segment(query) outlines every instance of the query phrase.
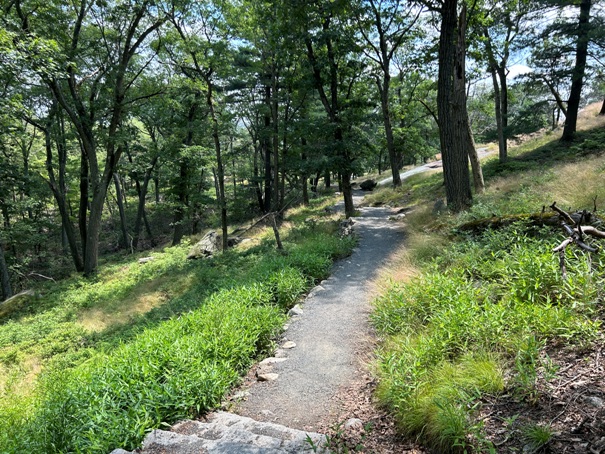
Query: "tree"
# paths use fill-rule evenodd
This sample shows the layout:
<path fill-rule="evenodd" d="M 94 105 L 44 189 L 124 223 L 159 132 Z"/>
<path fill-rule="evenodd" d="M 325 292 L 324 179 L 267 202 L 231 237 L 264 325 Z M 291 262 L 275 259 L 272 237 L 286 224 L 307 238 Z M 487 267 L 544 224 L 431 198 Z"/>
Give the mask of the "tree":
<path fill-rule="evenodd" d="M 204 94 L 204 99 L 207 110 L 216 161 L 216 168 L 215 172 L 217 189 L 217 199 L 220 211 L 222 235 L 222 247 L 225 251 L 228 246 L 227 204 L 225 192 L 225 177 L 221 143 L 220 139 L 221 127 L 219 120 L 220 114 L 217 99 L 217 73 L 224 70 L 229 55 L 228 38 L 225 28 L 226 26 L 222 12 L 216 5 L 199 2 L 184 3 L 181 9 L 170 14 L 170 21 L 178 36 L 178 40 L 173 40 L 172 45 L 166 42 L 165 47 L 172 61 L 181 73 L 194 83 L 200 84 Z M 185 145 L 192 145 L 192 136 L 188 135 Z M 192 122 L 195 111 L 191 110 L 189 116 Z M 192 109 L 198 107 L 192 104 Z"/>
<path fill-rule="evenodd" d="M 339 174 L 345 206 L 345 216 L 353 217 L 355 209 L 353 204 L 351 180 L 356 158 L 353 148 L 347 145 L 347 134 L 351 125 L 346 123 L 346 117 L 350 110 L 359 105 L 354 98 L 355 94 L 354 87 L 361 76 L 364 68 L 359 62 L 358 48 L 355 41 L 354 31 L 351 22 L 352 17 L 349 3 L 341 0 L 319 4 L 311 3 L 301 4 L 291 0 L 290 7 L 292 11 L 293 27 L 297 33 L 296 37 L 306 49 L 310 73 L 315 87 L 328 119 L 333 139 L 333 164 Z"/>
<path fill-rule="evenodd" d="M 457 0 L 423 1 L 432 10 L 439 14 L 441 22 L 438 57 L 439 66 L 437 106 L 447 204 L 452 211 L 458 212 L 470 206 L 472 202 L 472 196 L 469 179 L 468 160 L 472 153 L 476 154 L 466 108 L 466 86 L 465 67 L 467 12 L 467 4 L 463 3 L 459 13 Z"/>
<path fill-rule="evenodd" d="M 487 61 L 488 69 L 492 79 L 493 89 L 495 118 L 497 127 L 497 134 L 499 149 L 499 161 L 503 164 L 507 159 L 507 147 L 509 116 L 508 71 L 508 65 L 512 50 L 521 32 L 528 30 L 525 21 L 532 9 L 532 3 L 526 0 L 513 0 L 505 2 L 490 0 L 485 5 L 484 18 L 480 23 L 482 38 L 481 42 Z"/>
<path fill-rule="evenodd" d="M 411 42 L 414 37 L 412 30 L 422 10 L 411 3 L 403 5 L 400 1 L 366 0 L 360 2 L 358 16 L 359 30 L 365 42 L 364 53 L 379 69 L 374 75 L 379 94 L 388 154 L 393 178 L 393 184 L 396 188 L 401 185 L 400 172 L 401 160 L 396 151 L 390 103 L 391 70 L 391 63 L 398 50 L 403 44 Z"/>
<path fill-rule="evenodd" d="M 567 106 L 567 111 L 563 133 L 561 139 L 563 141 L 570 141 L 574 139 L 577 125 L 577 117 L 580 104 L 587 59 L 590 29 L 590 12 L 592 4 L 592 0 L 581 0 L 576 42 L 576 55 L 575 64 L 571 75 L 572 82 Z"/>
<path fill-rule="evenodd" d="M 15 16 L 12 24 L 18 33 L 22 49 L 33 56 L 31 64 L 41 81 L 46 85 L 54 99 L 65 113 L 78 137 L 81 148 L 80 204 L 79 221 L 83 255 L 83 273 L 88 276 L 95 271 L 98 263 L 99 237 L 104 201 L 124 148 L 120 135 L 128 106 L 138 100 L 127 97 L 134 83 L 153 58 L 153 54 L 145 61 L 138 56 L 141 48 L 153 33 L 161 27 L 165 19 L 150 0 L 135 3 L 79 1 L 66 8 L 61 2 L 47 2 L 43 5 L 38 1 L 14 0 L 7 10 Z M 39 58 L 35 47 L 44 42 L 49 50 Z"/>

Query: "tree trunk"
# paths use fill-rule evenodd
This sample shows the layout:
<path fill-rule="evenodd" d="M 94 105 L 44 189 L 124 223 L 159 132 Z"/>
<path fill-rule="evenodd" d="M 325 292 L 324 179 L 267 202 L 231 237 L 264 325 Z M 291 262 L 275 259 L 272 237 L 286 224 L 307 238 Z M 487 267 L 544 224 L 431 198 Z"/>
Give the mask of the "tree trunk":
<path fill-rule="evenodd" d="M 148 190 L 149 183 L 152 177 L 152 174 L 159 157 L 155 155 L 152 161 L 146 170 L 142 186 L 137 176 L 135 173 L 134 178 L 138 197 L 137 212 L 132 241 L 132 247 L 135 252 L 137 249 L 142 225 L 145 215 L 145 211 L 146 197 Z M 149 229 L 149 235 L 153 244 L 154 240 Z"/>
<path fill-rule="evenodd" d="M 84 250 L 84 267 L 83 271 L 85 276 L 91 276 L 96 270 L 98 262 L 99 250 L 99 237 L 101 229 L 102 215 L 104 202 L 106 197 L 109 180 L 112 176 L 108 175 L 109 179 L 103 178 L 93 189 L 93 197 L 90 206 L 90 210 L 88 220 L 88 227 L 86 233 L 86 244 Z"/>
<path fill-rule="evenodd" d="M 604 99 L 600 110 L 599 115 L 605 115 L 605 99 Z"/>
<path fill-rule="evenodd" d="M 457 33 L 457 0 L 445 0 L 441 11 L 442 21 L 440 34 L 439 53 L 438 99 L 439 126 L 447 204 L 452 211 L 458 212 L 470 206 L 472 201 L 468 167 L 468 151 L 473 145 L 469 144 L 468 119 L 466 108 L 464 53 L 459 51 L 465 44 L 457 45 L 457 39 L 464 38 L 464 33 Z M 465 25 L 465 10 L 463 6 L 461 25 Z"/>
<path fill-rule="evenodd" d="M 49 129 L 43 130 L 45 137 L 46 159 L 46 167 L 48 178 L 48 184 L 54 196 L 58 206 L 63 228 L 69 247 L 76 271 L 80 272 L 84 270 L 83 260 L 78 247 L 75 231 L 69 215 L 69 210 L 65 192 L 66 191 L 65 180 L 65 164 L 61 152 L 62 146 L 60 143 L 61 137 L 58 138 L 57 148 L 60 150 L 59 155 L 60 164 L 59 173 L 59 185 L 57 183 L 52 163 L 53 154 L 52 151 L 51 137 Z M 84 224 L 80 223 L 80 226 L 85 225 L 85 217 Z"/>
<path fill-rule="evenodd" d="M 217 163 L 217 180 L 219 192 L 219 199 L 220 215 L 222 231 L 222 250 L 226 251 L 228 247 L 228 235 L 227 212 L 224 179 L 224 168 L 222 159 L 219 132 L 219 126 L 214 104 L 212 86 L 212 81 L 210 77 L 211 71 L 206 74 L 207 93 L 206 100 L 209 111 L 212 124 L 212 135 L 215 148 Z"/>
<path fill-rule="evenodd" d="M 570 141 L 574 138 L 577 126 L 577 117 L 580 103 L 588 51 L 589 35 L 589 24 L 591 5 L 591 0 L 581 0 L 580 7 L 580 15 L 578 27 L 578 35 L 575 66 L 572 75 L 572 83 L 568 102 L 567 113 L 563 133 L 561 139 L 563 141 Z"/>
<path fill-rule="evenodd" d="M 188 194 L 189 190 L 188 186 L 190 161 L 189 158 L 181 157 L 179 172 L 179 178 L 176 184 L 177 204 L 178 204 L 174 210 L 174 219 L 173 223 L 174 227 L 173 238 L 173 245 L 179 244 L 184 234 L 185 209 L 188 205 Z M 189 108 L 187 118 L 187 129 L 185 137 L 183 141 L 183 146 L 191 146 L 193 142 L 194 121 L 198 107 L 198 99 L 201 94 L 195 93 L 195 99 Z"/>
<path fill-rule="evenodd" d="M 1 288 L 4 301 L 5 300 L 13 296 L 13 294 L 10 282 L 10 277 L 8 272 L 8 268 L 6 263 L 3 246 L 0 240 L 0 276 Z"/>
<path fill-rule="evenodd" d="M 123 195 L 120 178 L 118 174 L 114 172 L 113 179 L 116 192 L 116 197 L 118 208 L 120 220 L 121 231 L 121 235 L 119 245 L 121 249 L 128 249 L 128 231 L 127 226 L 124 206 Z"/>
<path fill-rule="evenodd" d="M 496 118 L 498 140 L 499 152 L 499 163 L 505 163 L 507 159 L 506 141 L 504 137 L 504 131 L 502 117 L 501 100 L 501 96 L 500 87 L 498 81 L 497 71 L 493 67 L 490 71 L 491 73 L 494 91 L 495 116 Z"/>
<path fill-rule="evenodd" d="M 486 54 L 487 54 L 489 65 L 489 70 L 491 74 L 494 93 L 494 101 L 499 150 L 499 162 L 504 163 L 507 159 L 507 146 L 505 134 L 504 115 L 504 109 L 507 104 L 506 100 L 507 96 L 506 87 L 506 74 L 505 70 L 506 64 L 504 59 L 502 66 L 498 66 L 493 50 L 488 30 L 484 28 Z M 500 83 L 497 79 L 500 78 Z"/>
<path fill-rule="evenodd" d="M 80 172 L 80 181 L 79 183 L 80 195 L 78 217 L 78 224 L 83 254 L 86 249 L 87 233 L 87 216 L 89 201 L 88 202 L 89 194 L 89 167 L 87 153 L 82 147 L 81 151 Z"/>
<path fill-rule="evenodd" d="M 278 84 L 277 86 L 278 78 L 275 67 L 273 67 L 271 72 L 272 88 L 271 110 L 272 130 L 273 171 L 273 184 L 274 190 L 272 207 L 273 211 L 279 211 L 280 207 L 280 202 L 279 159 L 279 139 L 278 102 L 277 96 Z"/>
<path fill-rule="evenodd" d="M 377 79 L 377 85 L 379 90 L 381 101 L 381 107 L 385 132 L 388 153 L 393 180 L 393 187 L 401 187 L 401 181 L 399 169 L 399 160 L 395 148 L 389 102 L 390 76 L 388 73 L 383 74 L 383 79 L 382 83 Z"/>
<path fill-rule="evenodd" d="M 259 208 L 261 212 L 264 211 L 264 206 L 263 195 L 261 185 L 261 180 L 259 172 L 258 162 L 259 152 L 259 148 L 256 140 L 254 140 L 254 151 L 253 166 L 254 184 L 255 192 Z"/>
<path fill-rule="evenodd" d="M 302 137 L 301 140 L 301 144 L 302 150 L 301 155 L 302 167 L 303 169 L 301 177 L 302 181 L 302 187 L 303 205 L 307 206 L 309 205 L 308 184 L 308 180 L 309 176 L 306 170 L 306 164 L 307 160 L 306 149 L 307 143 L 306 138 Z"/>
<path fill-rule="evenodd" d="M 185 208 L 187 205 L 188 196 L 187 188 L 187 184 L 189 173 L 189 160 L 185 158 L 182 158 L 179 168 L 179 178 L 176 184 L 177 204 L 173 212 L 173 237 L 172 244 L 176 245 L 180 243 L 184 234 Z"/>
<path fill-rule="evenodd" d="M 473 180 L 476 194 L 480 194 L 484 193 L 485 189 L 485 185 L 480 162 L 478 154 L 476 148 L 474 144 L 474 139 L 470 128 L 470 124 L 467 120 L 468 128 L 468 143 L 473 144 L 468 149 L 468 154 L 471 165 Z"/>
<path fill-rule="evenodd" d="M 509 121 L 508 110 L 508 86 L 506 68 L 506 62 L 501 62 L 501 63 L 497 70 L 499 76 L 500 84 L 500 105 L 502 128 L 502 137 L 503 135 L 502 143 L 504 150 L 505 159 L 507 159 L 507 150 L 508 128 Z"/>
<path fill-rule="evenodd" d="M 271 87 L 267 85 L 264 88 L 264 101 L 266 108 L 264 119 L 264 127 L 262 136 L 262 145 L 264 153 L 264 205 L 263 212 L 267 213 L 271 211 L 272 201 L 272 182 L 273 180 L 271 171 L 272 167 L 271 156 L 270 133 L 271 129 Z"/>

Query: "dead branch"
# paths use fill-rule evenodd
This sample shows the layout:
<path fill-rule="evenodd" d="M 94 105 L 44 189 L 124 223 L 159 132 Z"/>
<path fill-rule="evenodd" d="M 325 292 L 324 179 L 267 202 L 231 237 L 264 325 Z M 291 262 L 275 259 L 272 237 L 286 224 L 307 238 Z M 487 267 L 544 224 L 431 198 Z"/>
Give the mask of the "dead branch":
<path fill-rule="evenodd" d="M 587 225 L 581 226 L 582 233 L 592 236 L 596 238 L 605 238 L 605 232 L 601 231 L 596 228 L 592 226 L 585 226 Z"/>
<path fill-rule="evenodd" d="M 566 212 L 562 210 L 556 206 L 556 202 L 552 202 L 554 203 L 549 207 L 554 211 L 557 212 L 566 222 L 572 224 L 576 224 L 576 220 L 575 220 Z"/>
<path fill-rule="evenodd" d="M 507 226 L 519 221 L 523 221 L 537 227 L 546 226 L 560 226 L 560 218 L 558 214 L 554 214 L 542 211 L 537 213 L 500 216 L 495 216 L 471 221 L 459 226 L 458 230 L 462 231 L 479 232 L 491 228 L 495 229 Z M 599 219 L 589 213 L 584 221 L 589 223 L 599 221 Z M 574 220 L 572 224 L 576 225 L 576 221 L 580 219 L 581 213 L 574 213 L 569 216 Z"/>

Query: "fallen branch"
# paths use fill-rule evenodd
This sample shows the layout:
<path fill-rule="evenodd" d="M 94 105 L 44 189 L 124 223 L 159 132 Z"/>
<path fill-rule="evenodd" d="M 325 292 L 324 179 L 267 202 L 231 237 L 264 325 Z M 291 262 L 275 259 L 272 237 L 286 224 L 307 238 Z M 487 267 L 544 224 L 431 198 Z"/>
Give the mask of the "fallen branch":
<path fill-rule="evenodd" d="M 495 229 L 507 226 L 519 221 L 523 221 L 535 226 L 560 226 L 560 219 L 559 215 L 545 212 L 524 214 L 501 216 L 496 216 L 476 220 L 468 222 L 459 226 L 457 230 L 464 231 L 474 231 L 479 232 L 491 228 Z M 601 220 L 594 216 L 589 213 L 587 219 L 583 219 L 585 223 L 600 222 Z M 575 225 L 582 215 L 581 213 L 574 213 L 569 215 L 574 221 L 571 223 Z"/>
<path fill-rule="evenodd" d="M 549 207 L 557 213 L 560 220 L 560 224 L 569 237 L 551 251 L 559 254 L 559 263 L 563 279 L 567 279 L 567 272 L 565 262 L 565 250 L 569 245 L 574 244 L 586 251 L 592 253 L 597 253 L 599 249 L 591 246 L 584 241 L 584 234 L 599 238 L 605 238 L 605 233 L 592 226 L 582 226 L 584 221 L 593 217 L 592 215 L 585 210 L 579 213 L 579 217 L 573 217 L 568 213 L 556 206 L 556 201 Z M 568 225 L 572 223 L 575 227 Z"/>

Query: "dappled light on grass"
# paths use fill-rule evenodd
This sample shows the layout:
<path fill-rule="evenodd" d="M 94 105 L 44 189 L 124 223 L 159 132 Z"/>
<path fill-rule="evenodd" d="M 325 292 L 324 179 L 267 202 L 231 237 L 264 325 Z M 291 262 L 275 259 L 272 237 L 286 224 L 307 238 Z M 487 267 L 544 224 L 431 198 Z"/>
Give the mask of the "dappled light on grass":
<path fill-rule="evenodd" d="M 333 259 L 349 255 L 354 245 L 354 238 L 338 238 L 334 216 L 320 208 L 326 201 L 321 199 L 309 213 L 318 220 L 312 225 L 292 220 L 283 225 L 284 251 L 277 251 L 269 229 L 259 228 L 260 237 L 250 247 L 233 249 L 209 259 L 194 261 L 185 259 L 188 247 L 184 245 L 153 254 L 155 259 L 142 265 L 135 261 L 109 267 L 91 281 L 78 278 L 60 283 L 45 295 L 42 308 L 0 326 L 0 363 L 12 378 L 2 383 L 7 394 L 0 404 L 0 446 L 11 452 L 108 452 L 117 447 L 135 448 L 149 430 L 182 418 L 193 417 L 215 407 L 255 360 L 271 351 L 274 338 L 282 328 L 285 314 L 314 283 L 328 276 Z M 30 379 L 31 385 L 22 396 L 10 391 Z M 39 369 L 27 362 L 40 357 Z M 20 368 L 30 368 L 30 373 L 16 373 Z"/>

